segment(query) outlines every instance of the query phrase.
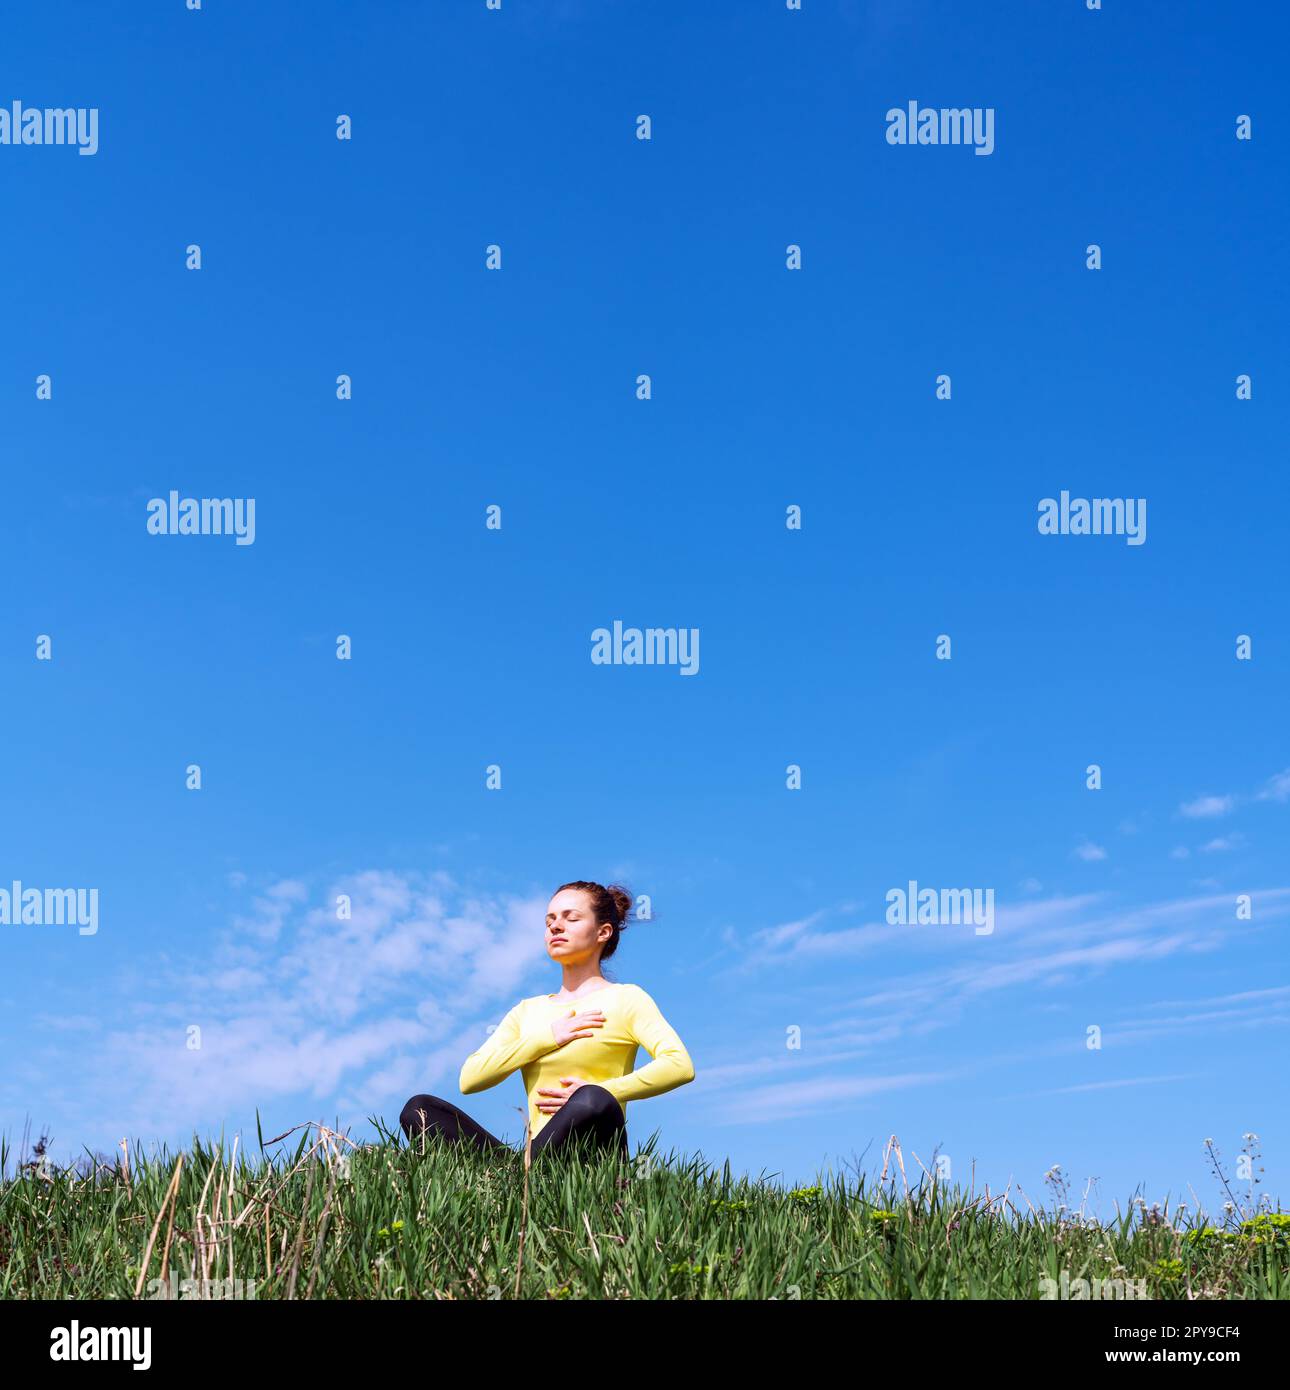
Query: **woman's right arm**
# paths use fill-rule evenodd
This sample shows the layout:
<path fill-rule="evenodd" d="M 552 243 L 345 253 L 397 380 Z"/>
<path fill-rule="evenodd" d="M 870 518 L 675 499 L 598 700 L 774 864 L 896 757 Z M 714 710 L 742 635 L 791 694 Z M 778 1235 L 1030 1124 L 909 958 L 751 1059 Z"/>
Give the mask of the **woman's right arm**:
<path fill-rule="evenodd" d="M 462 1067 L 459 1084 L 462 1094 L 471 1094 L 497 1085 L 511 1073 L 560 1046 L 549 1024 L 525 1025 L 523 1005 L 518 1003 L 508 1013 L 480 1048 L 468 1057 Z"/>

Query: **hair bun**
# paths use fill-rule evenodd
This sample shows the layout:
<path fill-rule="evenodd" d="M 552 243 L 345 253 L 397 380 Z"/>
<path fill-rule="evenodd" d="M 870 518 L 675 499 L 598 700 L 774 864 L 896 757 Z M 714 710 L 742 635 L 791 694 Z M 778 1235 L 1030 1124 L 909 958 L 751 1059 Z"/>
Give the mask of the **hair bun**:
<path fill-rule="evenodd" d="M 625 889 L 618 885 L 609 885 L 606 890 L 613 900 L 619 911 L 620 929 L 625 929 L 628 923 L 633 901 L 632 895 Z"/>

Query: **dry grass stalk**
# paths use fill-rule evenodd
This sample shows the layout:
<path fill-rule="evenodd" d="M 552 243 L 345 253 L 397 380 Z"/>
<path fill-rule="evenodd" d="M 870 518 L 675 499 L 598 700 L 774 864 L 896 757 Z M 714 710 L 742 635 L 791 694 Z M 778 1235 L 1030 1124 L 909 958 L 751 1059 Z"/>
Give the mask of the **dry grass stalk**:
<path fill-rule="evenodd" d="M 147 1243 L 133 1297 L 137 1299 L 141 1293 L 162 1218 L 172 1198 L 177 1192 L 178 1183 L 185 1155 L 180 1152 L 170 1182 L 156 1217 Z"/>

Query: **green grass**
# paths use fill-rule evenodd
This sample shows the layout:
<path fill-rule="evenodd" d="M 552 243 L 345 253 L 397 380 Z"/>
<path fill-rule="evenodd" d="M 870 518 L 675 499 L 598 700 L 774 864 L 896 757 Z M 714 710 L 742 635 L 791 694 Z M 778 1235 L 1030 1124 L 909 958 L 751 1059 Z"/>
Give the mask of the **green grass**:
<path fill-rule="evenodd" d="M 644 1150 L 628 1162 L 610 1158 L 565 1166 L 539 1158 L 526 1178 L 521 1154 L 498 1162 L 433 1141 L 423 1153 L 393 1141 L 356 1149 L 330 1131 L 313 1126 L 252 1158 L 199 1142 L 181 1155 L 162 1152 L 84 1176 L 28 1165 L 11 1174 L 11 1157 L 0 1145 L 0 1299 L 147 1297 L 158 1278 L 242 1280 L 242 1297 L 371 1299 L 478 1299 L 515 1297 L 522 1234 L 518 1295 L 527 1299 L 921 1299 L 1038 1298 L 1041 1278 L 1143 1280 L 1152 1298 L 1283 1299 L 1290 1295 L 1290 1215 L 1235 1213 L 1216 1227 L 1200 1212 L 1192 1222 L 1133 1203 L 1114 1223 L 1098 1224 L 1064 1210 L 1031 1210 L 1028 1199 L 947 1185 L 921 1173 L 918 1182 L 835 1175 L 801 1190 L 738 1178 L 699 1159 Z"/>

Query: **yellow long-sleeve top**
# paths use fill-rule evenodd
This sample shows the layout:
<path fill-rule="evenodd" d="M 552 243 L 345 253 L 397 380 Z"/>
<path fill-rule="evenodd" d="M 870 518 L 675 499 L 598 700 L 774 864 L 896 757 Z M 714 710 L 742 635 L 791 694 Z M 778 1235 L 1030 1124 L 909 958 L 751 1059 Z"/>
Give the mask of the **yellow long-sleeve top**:
<path fill-rule="evenodd" d="M 553 1116 L 539 1110 L 539 1088 L 561 1088 L 560 1077 L 576 1077 L 610 1091 L 624 1109 L 628 1101 L 659 1095 L 694 1079 L 694 1065 L 679 1037 L 663 1017 L 650 995 L 634 984 L 613 983 L 572 999 L 559 1000 L 551 995 L 525 998 L 512 1008 L 482 1046 L 465 1060 L 460 1077 L 460 1090 L 466 1095 L 493 1087 L 519 1068 L 527 1094 L 530 1131 L 535 1136 Z M 589 1036 L 558 1045 L 550 1027 L 556 1018 L 593 1010 L 602 1011 L 605 1022 Z M 638 1046 L 643 1046 L 654 1060 L 633 1071 Z"/>

